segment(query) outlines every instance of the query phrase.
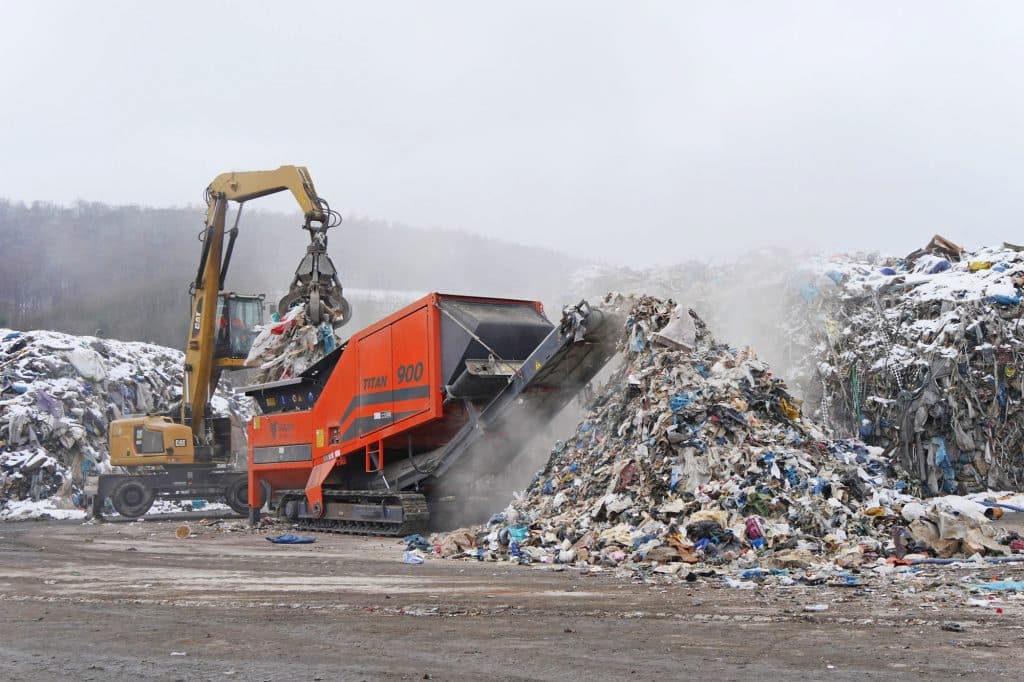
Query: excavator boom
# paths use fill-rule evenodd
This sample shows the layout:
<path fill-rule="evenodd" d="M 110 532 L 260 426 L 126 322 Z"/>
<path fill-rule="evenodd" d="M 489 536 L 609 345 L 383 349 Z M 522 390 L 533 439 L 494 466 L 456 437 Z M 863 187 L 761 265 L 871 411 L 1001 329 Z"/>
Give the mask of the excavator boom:
<path fill-rule="evenodd" d="M 275 170 L 261 171 L 229 172 L 218 175 L 206 189 L 209 196 L 223 196 L 226 200 L 243 203 L 249 200 L 266 196 L 286 190 L 290 191 L 302 209 L 307 222 L 325 223 L 327 219 L 324 203 L 317 194 L 312 180 L 307 169 L 303 166 L 284 165 Z M 212 213 L 208 213 L 208 225 L 213 217 Z M 212 212 L 213 206 L 212 202 L 210 206 Z"/>

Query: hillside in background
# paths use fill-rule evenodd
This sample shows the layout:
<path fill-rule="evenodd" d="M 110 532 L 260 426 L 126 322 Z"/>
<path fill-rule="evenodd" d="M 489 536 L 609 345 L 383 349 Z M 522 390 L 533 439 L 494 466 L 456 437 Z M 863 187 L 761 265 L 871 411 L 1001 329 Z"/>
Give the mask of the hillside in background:
<path fill-rule="evenodd" d="M 30 205 L 0 200 L 0 241 L 5 245 L 4 266 L 0 271 L 0 326 L 22 329 L 47 329 L 181 347 L 185 332 L 189 307 L 188 286 L 199 263 L 199 237 L 206 211 L 200 207 L 164 209 L 80 202 L 69 207 L 37 202 Z M 410 292 L 439 291 L 539 299 L 553 308 L 571 296 L 569 274 L 586 263 L 564 254 L 443 229 L 419 229 L 360 217 L 346 218 L 343 224 L 329 233 L 329 249 L 345 288 Z M 242 216 L 239 236 L 227 283 L 231 290 L 272 295 L 286 289 L 309 240 L 298 215 L 245 210 Z M 352 332 L 407 299 L 407 294 L 380 299 L 355 310 Z"/>

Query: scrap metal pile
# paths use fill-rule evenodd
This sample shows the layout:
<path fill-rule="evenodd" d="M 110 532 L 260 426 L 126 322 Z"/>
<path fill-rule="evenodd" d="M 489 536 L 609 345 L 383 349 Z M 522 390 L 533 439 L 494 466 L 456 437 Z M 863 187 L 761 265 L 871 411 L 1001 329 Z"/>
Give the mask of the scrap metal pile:
<path fill-rule="evenodd" d="M 1008 554 L 1023 546 L 1019 537 L 992 524 L 981 502 L 956 496 L 923 501 L 906 494 L 905 473 L 878 448 L 853 440 L 829 440 L 821 427 L 801 416 L 801 405 L 755 353 L 716 342 L 699 317 L 668 300 L 609 296 L 604 304 L 628 309 L 622 363 L 599 392 L 571 438 L 555 444 L 549 462 L 520 497 L 483 527 L 436 535 L 430 544 L 414 538 L 414 543 L 438 555 L 623 568 L 638 573 L 680 574 L 684 565 L 697 563 L 783 570 L 823 564 L 842 567 L 885 565 L 887 557 L 968 556 L 978 553 Z M 997 504 L 1020 504 L 1024 498 L 988 495 Z"/>
<path fill-rule="evenodd" d="M 246 360 L 246 366 L 256 369 L 255 376 L 251 377 L 251 383 L 256 384 L 291 378 L 300 374 L 319 360 L 336 349 L 338 341 L 334 328 L 328 321 L 318 325 L 307 323 L 306 304 L 300 303 L 289 309 L 283 318 L 276 317 L 270 324 L 261 327 Z"/>
<path fill-rule="evenodd" d="M 105 471 L 109 469 L 107 423 L 125 414 L 161 411 L 180 400 L 183 362 L 182 352 L 152 344 L 73 336 L 50 331 L 20 332 L 0 328 L 0 516 L 6 516 L 21 501 L 42 499 L 57 495 L 68 500 L 89 470 Z M 234 414 L 244 421 L 251 409 L 249 399 L 226 390 L 212 400 L 213 411 L 220 416 Z"/>
<path fill-rule="evenodd" d="M 1012 245 L 969 252 L 938 236 L 928 246 L 904 258 L 836 258 L 818 263 L 818 277 L 803 287 L 806 317 L 820 319 L 818 341 L 813 354 L 816 381 L 822 398 L 819 417 L 837 433 L 855 435 L 883 449 L 920 485 L 920 494 L 967 493 L 991 489 L 1024 489 L 1024 331 L 1021 327 L 1021 285 L 1024 280 L 1024 252 Z"/>

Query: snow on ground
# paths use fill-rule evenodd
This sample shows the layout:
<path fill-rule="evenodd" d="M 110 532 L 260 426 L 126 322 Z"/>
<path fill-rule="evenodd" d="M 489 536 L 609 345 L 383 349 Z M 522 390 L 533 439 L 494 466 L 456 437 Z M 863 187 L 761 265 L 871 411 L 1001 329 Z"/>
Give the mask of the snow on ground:
<path fill-rule="evenodd" d="M 86 511 L 79 509 L 72 509 L 58 508 L 53 499 L 44 499 L 39 501 L 27 500 L 10 500 L 3 509 L 0 509 L 0 519 L 5 521 L 39 519 L 74 520 L 86 519 Z"/>

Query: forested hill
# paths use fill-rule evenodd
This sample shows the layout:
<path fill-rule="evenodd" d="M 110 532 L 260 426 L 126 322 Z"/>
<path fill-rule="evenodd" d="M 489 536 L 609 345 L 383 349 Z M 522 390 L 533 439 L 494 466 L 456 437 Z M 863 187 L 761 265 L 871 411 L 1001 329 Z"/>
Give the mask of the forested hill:
<path fill-rule="evenodd" d="M 0 200 L 0 242 L 5 246 L 0 271 L 0 326 L 24 329 L 41 328 L 122 339 L 148 341 L 175 347 L 182 346 L 188 317 L 188 286 L 199 264 L 199 239 L 206 207 L 164 209 L 80 202 L 70 207 L 37 202 L 30 205 Z M 347 215 L 343 224 L 329 233 L 329 250 L 346 288 L 452 292 L 540 299 L 552 306 L 573 293 L 567 290 L 569 273 L 584 262 L 560 253 L 448 230 L 415 228 Z M 272 294 L 286 289 L 309 240 L 300 226 L 302 216 L 247 210 L 242 215 L 239 237 L 226 287 L 240 292 Z M 356 325 L 372 321 L 355 319 Z"/>

